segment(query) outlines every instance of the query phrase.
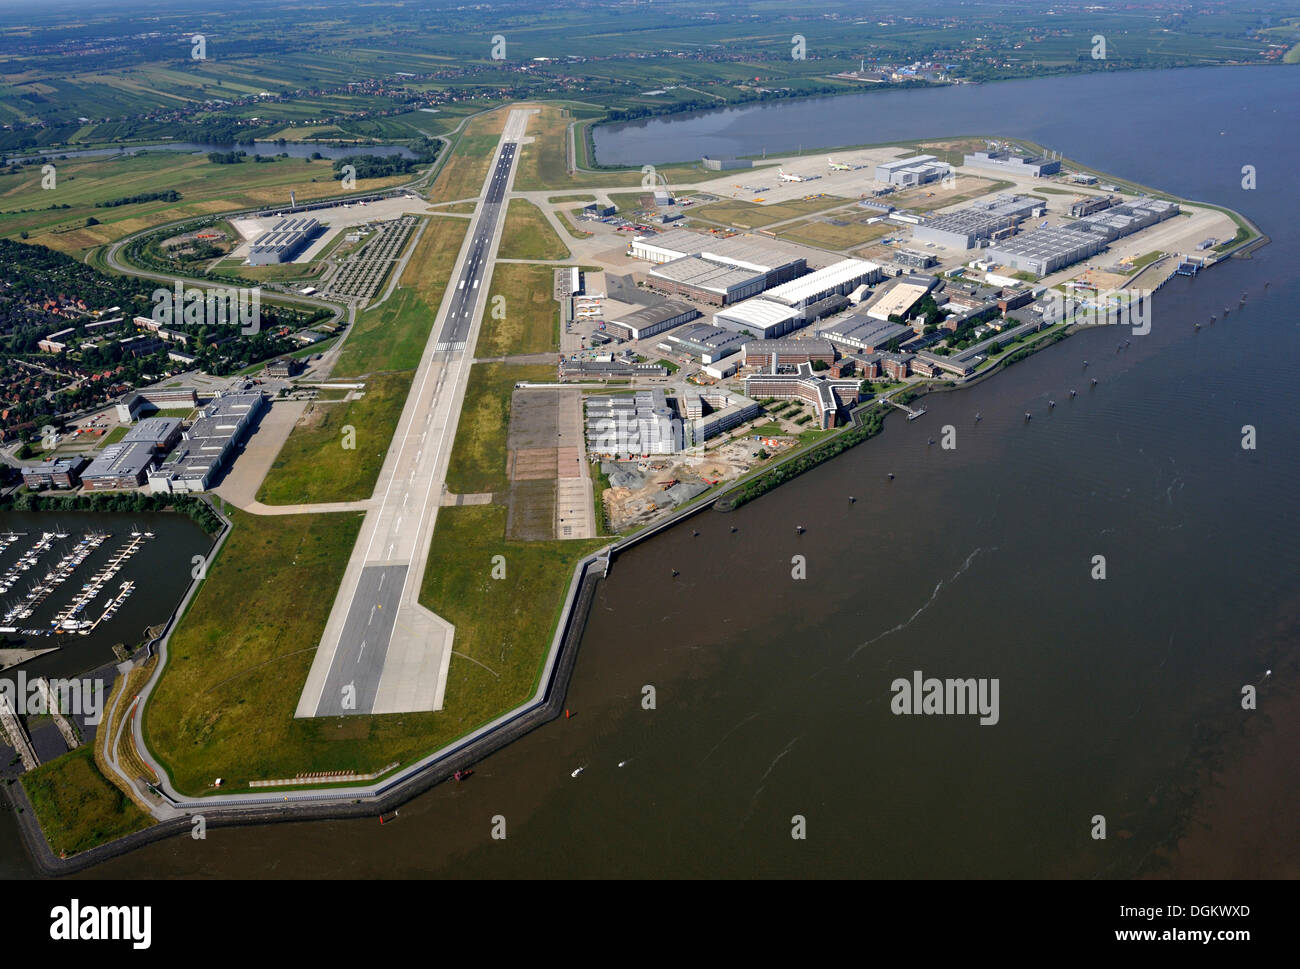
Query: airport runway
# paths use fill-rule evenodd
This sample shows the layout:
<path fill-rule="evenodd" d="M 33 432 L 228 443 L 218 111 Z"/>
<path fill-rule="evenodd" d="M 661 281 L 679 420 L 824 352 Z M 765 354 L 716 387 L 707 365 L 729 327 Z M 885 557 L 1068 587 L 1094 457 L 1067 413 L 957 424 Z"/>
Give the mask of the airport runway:
<path fill-rule="evenodd" d="M 296 711 L 298 717 L 404 712 L 442 709 L 454 627 L 417 602 L 470 367 L 471 357 L 502 226 L 519 138 L 523 136 L 530 110 L 512 110 L 484 187 L 482 198 L 441 306 L 377 484 L 374 509 L 368 511 Z"/>

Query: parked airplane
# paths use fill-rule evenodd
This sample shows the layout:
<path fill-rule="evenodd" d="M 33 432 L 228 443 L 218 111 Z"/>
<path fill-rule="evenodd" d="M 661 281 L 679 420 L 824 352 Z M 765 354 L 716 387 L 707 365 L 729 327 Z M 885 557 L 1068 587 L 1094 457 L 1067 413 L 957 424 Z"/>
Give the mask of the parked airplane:
<path fill-rule="evenodd" d="M 832 157 L 828 157 L 828 161 L 829 169 L 833 171 L 848 171 L 853 167 L 845 163 L 835 163 Z"/>
<path fill-rule="evenodd" d="M 793 174 L 784 173 L 783 169 L 778 168 L 778 175 L 782 181 L 793 182 L 801 182 L 805 180 L 804 176 Z"/>

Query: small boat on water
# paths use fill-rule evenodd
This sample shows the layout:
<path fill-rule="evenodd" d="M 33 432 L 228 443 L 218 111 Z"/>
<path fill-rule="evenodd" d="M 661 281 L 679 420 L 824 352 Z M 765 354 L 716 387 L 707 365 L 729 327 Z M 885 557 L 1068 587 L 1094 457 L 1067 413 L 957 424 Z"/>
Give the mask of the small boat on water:
<path fill-rule="evenodd" d="M 575 778 L 581 774 L 585 770 L 585 766 L 581 766 L 573 771 L 571 774 L 571 778 Z"/>

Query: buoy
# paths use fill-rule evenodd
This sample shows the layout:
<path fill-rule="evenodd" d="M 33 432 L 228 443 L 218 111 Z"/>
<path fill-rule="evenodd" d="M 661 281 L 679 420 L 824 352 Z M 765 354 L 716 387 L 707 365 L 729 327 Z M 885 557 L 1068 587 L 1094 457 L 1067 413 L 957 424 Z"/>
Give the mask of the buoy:
<path fill-rule="evenodd" d="M 732 526 L 730 530 L 733 533 L 737 532 L 737 530 L 738 530 L 736 526 Z"/>
<path fill-rule="evenodd" d="M 932 446 L 935 442 L 933 438 L 929 438 L 928 441 L 928 445 Z"/>
<path fill-rule="evenodd" d="M 1025 412 L 1024 417 L 1026 421 L 1032 420 L 1032 416 L 1030 412 Z"/>
<path fill-rule="evenodd" d="M 978 422 L 982 420 L 982 413 L 977 412 L 975 416 L 975 420 Z"/>
<path fill-rule="evenodd" d="M 1084 360 L 1083 363 L 1083 367 L 1086 368 L 1089 364 L 1088 360 Z"/>
<path fill-rule="evenodd" d="M 1049 400 L 1049 409 L 1055 407 L 1055 401 L 1053 400 Z"/>
<path fill-rule="evenodd" d="M 895 476 L 893 473 L 889 473 L 888 476 L 889 480 L 894 480 Z"/>
<path fill-rule="evenodd" d="M 566 707 L 565 714 L 565 718 L 568 719 L 571 717 L 570 710 Z"/>
<path fill-rule="evenodd" d="M 699 534 L 698 530 L 693 530 L 692 534 L 694 538 L 699 536 Z"/>
<path fill-rule="evenodd" d="M 676 578 L 679 574 L 678 570 L 674 569 L 672 571 L 672 576 Z"/>
<path fill-rule="evenodd" d="M 1094 386 L 1098 383 L 1097 378 L 1092 378 L 1090 383 Z"/>
<path fill-rule="evenodd" d="M 1070 390 L 1070 395 L 1072 398 L 1076 396 L 1077 396 L 1077 392 L 1074 388 Z"/>
<path fill-rule="evenodd" d="M 857 499 L 853 496 L 849 496 L 849 502 L 851 503 L 855 503 Z"/>

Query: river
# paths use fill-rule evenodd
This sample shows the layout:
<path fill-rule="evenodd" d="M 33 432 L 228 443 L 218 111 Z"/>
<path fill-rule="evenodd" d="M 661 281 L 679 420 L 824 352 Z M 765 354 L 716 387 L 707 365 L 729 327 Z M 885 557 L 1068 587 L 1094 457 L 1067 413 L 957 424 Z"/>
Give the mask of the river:
<path fill-rule="evenodd" d="M 1247 789 L 1223 790 L 1207 808 L 1207 768 L 1252 757 L 1239 738 L 1252 730 L 1266 739 L 1296 720 L 1299 537 L 1294 499 L 1300 467 L 1296 259 L 1300 254 L 1300 188 L 1286 166 L 1300 139 L 1300 107 L 1283 69 L 1251 68 L 1073 78 L 839 99 L 840 127 L 820 127 L 826 145 L 977 132 L 1035 139 L 1104 171 L 1238 209 L 1257 220 L 1274 244 L 1160 291 L 1147 337 L 1103 327 L 1073 336 L 969 390 L 928 396 L 921 420 L 889 419 L 884 434 L 728 515 L 711 511 L 619 558 L 595 601 L 567 702 L 577 716 L 552 722 L 481 763 L 467 783 L 443 785 L 403 807 L 396 819 L 209 830 L 206 841 L 176 838 L 104 864 L 82 877 L 1124 877 L 1151 873 L 1218 874 L 1189 862 L 1177 839 L 1198 826 L 1287 837 L 1249 871 L 1257 876 L 1296 850 L 1294 752 L 1263 742 L 1260 770 L 1283 780 L 1246 824 Z M 635 138 L 665 146 L 646 161 L 750 151 L 802 107 L 785 103 L 739 112 L 637 125 Z M 999 722 L 982 726 L 974 716 L 894 716 L 890 684 L 915 672 L 999 681 Z M 0 875 L 30 873 L 7 819 L 0 818 Z M 681 124 L 729 128 L 719 147 L 682 149 Z M 1059 94 L 1096 83 L 1109 119 Z M 1258 685 L 1260 710 L 1242 711 L 1241 688 Z M 948 424 L 956 430 L 955 450 L 928 444 Z M 1240 189 L 1244 164 L 1258 166 L 1258 189 Z M 791 578 L 794 555 L 806 557 L 807 580 Z M 1256 427 L 1257 449 L 1242 449 L 1242 427 Z M 489 837 L 496 815 L 506 818 L 507 839 Z M 1095 815 L 1106 817 L 1107 839 L 1091 838 Z M 1092 579 L 1096 555 L 1106 556 L 1106 579 Z M 655 687 L 655 709 L 643 709 L 644 686 Z M 790 837 L 798 815 L 808 837 Z"/>

